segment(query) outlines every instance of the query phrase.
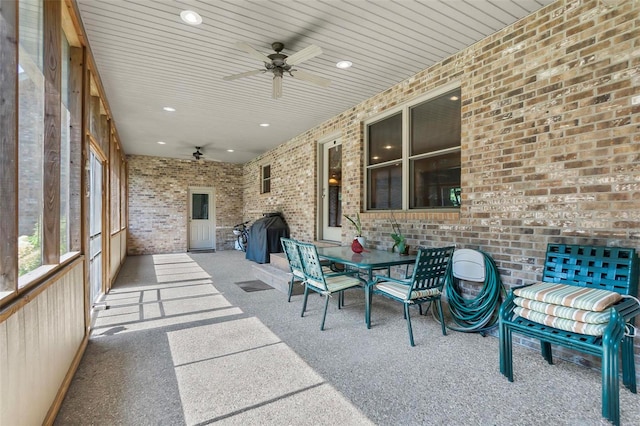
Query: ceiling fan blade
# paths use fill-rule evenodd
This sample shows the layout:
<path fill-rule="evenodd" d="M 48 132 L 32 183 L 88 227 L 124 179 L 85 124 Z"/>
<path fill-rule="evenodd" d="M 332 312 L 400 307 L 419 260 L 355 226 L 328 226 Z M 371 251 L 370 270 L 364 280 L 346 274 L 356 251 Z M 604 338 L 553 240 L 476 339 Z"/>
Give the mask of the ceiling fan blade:
<path fill-rule="evenodd" d="M 315 75 L 304 71 L 296 70 L 292 70 L 291 73 L 292 76 L 297 79 L 313 83 L 322 87 L 327 87 L 331 84 L 331 80 L 321 77 Z"/>
<path fill-rule="evenodd" d="M 256 50 L 251 46 L 248 44 L 244 42 L 236 42 L 235 45 L 238 48 L 245 51 L 246 52 L 251 56 L 263 62 L 267 63 L 271 63 L 271 59 L 269 57 L 262 53 Z"/>
<path fill-rule="evenodd" d="M 297 65 L 318 55 L 322 54 L 322 50 L 319 46 L 311 45 L 298 52 L 291 55 L 286 58 L 286 63 L 292 66 Z"/>
<path fill-rule="evenodd" d="M 223 77 L 223 80 L 228 81 L 237 79 L 254 75 L 265 72 L 265 70 L 252 70 L 254 71 L 250 71 L 237 74 Z"/>

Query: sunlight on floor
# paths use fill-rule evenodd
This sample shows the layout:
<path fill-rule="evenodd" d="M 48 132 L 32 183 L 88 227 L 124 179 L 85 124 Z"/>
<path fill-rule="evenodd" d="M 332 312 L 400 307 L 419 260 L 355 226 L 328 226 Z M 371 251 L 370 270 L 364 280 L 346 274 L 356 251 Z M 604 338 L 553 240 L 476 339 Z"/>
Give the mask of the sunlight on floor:
<path fill-rule="evenodd" d="M 94 337 L 119 333 L 150 329 L 191 322 L 242 314 L 240 309 L 231 305 L 214 286 L 210 276 L 186 254 L 171 254 L 167 255 L 154 255 L 153 258 L 156 281 L 135 287 L 129 287 L 125 290 L 114 289 L 103 299 L 109 308 L 98 312 L 92 331 Z"/>
<path fill-rule="evenodd" d="M 174 363 L 186 424 L 191 425 L 224 421 L 235 424 L 303 424 L 309 421 L 306 410 L 300 410 L 298 416 L 294 407 L 316 406 L 316 420 L 326 414 L 332 424 L 371 424 L 349 401 L 327 383 L 292 350 L 256 318 L 252 317 L 170 332 L 167 335 Z"/>

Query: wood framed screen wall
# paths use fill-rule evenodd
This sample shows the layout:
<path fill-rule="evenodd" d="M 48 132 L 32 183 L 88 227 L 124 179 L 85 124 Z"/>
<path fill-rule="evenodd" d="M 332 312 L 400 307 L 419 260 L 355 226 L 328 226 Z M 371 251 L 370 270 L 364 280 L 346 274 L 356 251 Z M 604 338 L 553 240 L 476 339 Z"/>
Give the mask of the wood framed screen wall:
<path fill-rule="evenodd" d="M 0 5 L 0 65 L 0 88 L 6 101 L 0 107 L 0 175 L 2 179 L 0 186 L 0 216 L 0 309 L 44 282 L 60 267 L 86 251 L 82 244 L 83 207 L 82 187 L 87 188 L 82 165 L 86 164 L 88 136 L 92 135 L 106 160 L 107 182 L 104 218 L 113 233 L 126 235 L 126 163 L 97 72 L 90 72 L 91 56 L 85 54 L 84 37 L 77 17 L 75 3 L 65 0 L 1 0 Z M 30 97 L 23 94 L 29 84 L 33 90 L 41 91 L 42 101 L 35 109 L 42 108 L 37 114 L 31 114 Z M 43 56 L 35 59 L 29 55 L 29 47 L 20 47 L 38 42 Z M 27 27 L 35 19 L 40 19 L 41 32 L 36 33 Z M 105 281 L 110 283 L 118 268 L 106 272 Z M 33 124 L 41 129 L 29 135 L 24 130 Z M 117 265 L 122 263 L 124 249 L 117 252 Z M 119 237 L 118 246 L 124 247 L 126 240 Z M 22 39 L 18 37 L 20 25 L 24 26 Z M 19 124 L 28 118 L 33 121 Z M 36 189 L 33 194 L 24 190 Z M 20 200 L 34 200 L 31 204 Z"/>
<path fill-rule="evenodd" d="M 104 281 L 107 285 L 113 281 L 126 254 L 127 203 L 125 158 L 100 79 L 82 28 L 75 0 L 0 0 L 0 90 L 3 100 L 0 104 L 0 266 L 0 375 L 4 392 L 0 392 L 0 424 L 48 424 L 52 423 L 87 344 L 90 306 L 87 302 L 90 282 L 86 260 L 88 247 L 88 180 L 87 169 L 91 140 L 100 151 L 105 169 L 102 218 L 107 236 L 112 229 L 118 239 L 118 252 L 109 260 L 111 239 L 106 238 L 105 262 Z"/>

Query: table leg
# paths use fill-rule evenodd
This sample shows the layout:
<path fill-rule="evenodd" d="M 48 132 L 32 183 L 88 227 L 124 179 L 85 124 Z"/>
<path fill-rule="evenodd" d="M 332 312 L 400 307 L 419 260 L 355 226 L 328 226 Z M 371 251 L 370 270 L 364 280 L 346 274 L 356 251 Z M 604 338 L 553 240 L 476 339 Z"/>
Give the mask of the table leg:
<path fill-rule="evenodd" d="M 373 281 L 373 268 L 369 268 L 368 273 L 369 277 L 365 287 L 365 318 L 367 329 L 370 329 L 371 325 L 371 284 Z"/>
<path fill-rule="evenodd" d="M 370 303 L 370 286 L 368 281 L 365 286 L 365 322 L 368 330 L 369 328 L 370 330 L 370 308 L 371 310 Z"/>

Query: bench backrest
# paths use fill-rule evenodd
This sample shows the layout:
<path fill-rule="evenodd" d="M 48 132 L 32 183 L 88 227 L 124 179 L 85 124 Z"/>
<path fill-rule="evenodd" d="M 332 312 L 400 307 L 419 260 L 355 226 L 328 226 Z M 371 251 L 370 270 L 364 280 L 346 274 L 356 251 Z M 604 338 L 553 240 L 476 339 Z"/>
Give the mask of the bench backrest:
<path fill-rule="evenodd" d="M 546 282 L 568 284 L 583 287 L 604 289 L 617 292 L 621 294 L 636 296 L 638 291 L 638 258 L 634 248 L 556 244 L 548 244 L 542 281 Z"/>

